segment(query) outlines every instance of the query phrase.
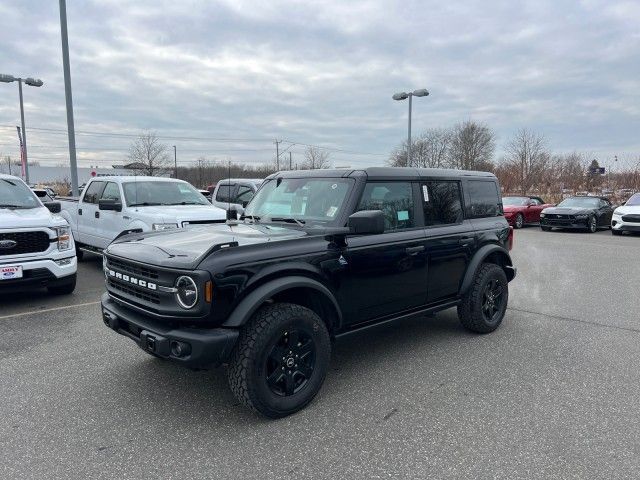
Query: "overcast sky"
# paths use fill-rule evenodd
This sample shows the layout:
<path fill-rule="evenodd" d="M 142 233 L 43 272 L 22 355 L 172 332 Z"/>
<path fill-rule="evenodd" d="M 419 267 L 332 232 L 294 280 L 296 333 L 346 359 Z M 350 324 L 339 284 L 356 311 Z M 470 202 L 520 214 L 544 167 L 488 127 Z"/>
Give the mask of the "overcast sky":
<path fill-rule="evenodd" d="M 627 162 L 640 154 L 640 1 L 461 1 L 457 2 L 325 0 L 321 2 L 269 0 L 173 1 L 67 0 L 75 123 L 77 131 L 129 134 L 151 129 L 163 137 L 166 144 L 176 144 L 181 164 L 202 156 L 246 162 L 272 161 L 275 156 L 274 138 L 294 142 L 330 146 L 334 165 L 382 165 L 391 150 L 406 137 L 407 103 L 391 100 L 393 92 L 427 87 L 432 95 L 414 100 L 413 133 L 470 119 L 485 122 L 498 133 L 498 154 L 515 130 L 523 126 L 544 134 L 552 151 L 589 151 L 607 165 L 615 155 Z M 45 82 L 42 88 L 25 87 L 24 94 L 30 159 L 53 164 L 68 161 L 58 2 L 50 0 L 0 3 L 0 73 L 39 77 Z M 125 160 L 130 137 L 77 135 L 79 158 L 83 165 L 111 165 Z M 0 153 L 17 156 L 18 92 L 15 84 L 0 84 Z M 291 146 L 294 161 L 302 159 L 303 146 Z"/>

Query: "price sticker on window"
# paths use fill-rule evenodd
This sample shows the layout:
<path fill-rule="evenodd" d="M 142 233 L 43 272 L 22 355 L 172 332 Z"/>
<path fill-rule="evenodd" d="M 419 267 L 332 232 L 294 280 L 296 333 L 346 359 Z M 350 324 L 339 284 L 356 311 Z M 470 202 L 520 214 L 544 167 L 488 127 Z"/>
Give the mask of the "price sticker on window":
<path fill-rule="evenodd" d="M 423 185 L 422 188 L 423 195 L 424 199 L 425 202 L 429 202 L 429 197 L 427 185 Z"/>

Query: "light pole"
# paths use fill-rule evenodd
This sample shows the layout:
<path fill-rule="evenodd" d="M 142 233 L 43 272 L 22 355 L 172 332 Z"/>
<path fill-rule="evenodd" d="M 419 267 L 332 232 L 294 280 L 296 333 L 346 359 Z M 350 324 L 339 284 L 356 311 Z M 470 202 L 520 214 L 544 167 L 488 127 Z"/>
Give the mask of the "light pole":
<path fill-rule="evenodd" d="M 9 83 L 16 81 L 18 82 L 20 110 L 21 116 L 22 141 L 24 154 L 25 176 L 25 183 L 29 184 L 29 179 L 28 160 L 27 153 L 26 132 L 24 116 L 22 85 L 23 81 L 27 85 L 36 87 L 40 87 L 43 85 L 43 81 L 39 79 L 35 79 L 30 77 L 25 79 L 5 74 L 0 74 L 0 82 Z"/>
<path fill-rule="evenodd" d="M 178 178 L 177 159 L 177 150 L 175 145 L 173 146 L 174 152 L 174 172 L 176 180 Z"/>
<path fill-rule="evenodd" d="M 408 128 L 407 160 L 407 166 L 410 166 L 411 152 L 411 128 L 412 106 L 412 96 L 421 97 L 425 97 L 429 95 L 429 92 L 425 89 L 419 89 L 409 93 L 403 92 L 397 93 L 392 96 L 393 99 L 399 101 L 409 98 Z"/>

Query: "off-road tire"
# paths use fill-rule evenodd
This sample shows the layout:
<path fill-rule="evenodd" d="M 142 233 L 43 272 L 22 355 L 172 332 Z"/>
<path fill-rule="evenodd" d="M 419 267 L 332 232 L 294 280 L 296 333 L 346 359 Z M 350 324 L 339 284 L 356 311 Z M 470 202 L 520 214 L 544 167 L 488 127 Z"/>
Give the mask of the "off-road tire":
<path fill-rule="evenodd" d="M 331 351 L 331 343 L 329 333 L 323 320 L 311 310 L 296 304 L 278 303 L 263 307 L 256 312 L 240 333 L 240 337 L 232 353 L 227 372 L 229 386 L 235 396 L 241 403 L 259 413 L 271 418 L 281 418 L 299 411 L 312 401 L 322 385 L 329 366 Z M 315 363 L 311 375 L 301 390 L 288 396 L 279 396 L 270 389 L 266 377 L 266 362 L 273 345 L 289 329 L 297 329 L 306 329 L 314 343 Z"/>
<path fill-rule="evenodd" d="M 52 285 L 47 287 L 49 293 L 56 295 L 64 295 L 71 294 L 75 290 L 76 284 L 76 280 L 77 276 L 74 274 L 72 279 L 67 283 L 60 285 Z"/>
<path fill-rule="evenodd" d="M 541 230 L 547 232 L 551 231 L 552 230 L 551 227 L 545 226 L 541 226 Z"/>
<path fill-rule="evenodd" d="M 467 293 L 463 296 L 462 301 L 457 308 L 459 319 L 462 325 L 467 329 L 473 332 L 480 333 L 488 333 L 494 331 L 501 323 L 505 314 L 508 301 L 508 282 L 505 273 L 501 267 L 492 263 L 485 263 L 479 267 L 476 273 L 472 284 Z M 494 321 L 490 322 L 484 316 L 482 310 L 483 295 L 487 286 L 488 282 L 496 279 L 502 287 L 502 296 L 499 313 Z"/>
<path fill-rule="evenodd" d="M 524 218 L 522 214 L 520 213 L 518 213 L 514 222 L 514 228 L 517 229 L 521 229 L 524 225 Z"/>

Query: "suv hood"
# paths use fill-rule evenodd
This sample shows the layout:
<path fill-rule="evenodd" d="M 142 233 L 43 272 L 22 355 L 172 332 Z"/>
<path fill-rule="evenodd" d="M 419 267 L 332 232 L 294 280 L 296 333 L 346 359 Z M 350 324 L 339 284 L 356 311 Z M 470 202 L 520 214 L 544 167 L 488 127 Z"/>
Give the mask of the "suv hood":
<path fill-rule="evenodd" d="M 222 220 L 226 220 L 226 211 L 212 205 L 160 205 L 158 206 L 148 206 L 132 207 L 140 214 L 153 218 L 153 223 L 175 223 L 182 227 L 182 222 L 189 221 Z"/>
<path fill-rule="evenodd" d="M 194 269 L 210 251 L 223 248 L 255 244 L 298 238 L 308 235 L 304 231 L 268 224 L 258 224 L 232 223 L 183 229 L 132 234 L 116 240 L 106 248 L 107 253 L 135 261 L 171 268 L 186 269 Z"/>
<path fill-rule="evenodd" d="M 635 205 L 631 206 L 620 206 L 615 209 L 615 213 L 623 215 L 628 214 L 640 214 L 640 205 Z"/>
<path fill-rule="evenodd" d="M 0 229 L 46 228 L 49 227 L 67 225 L 67 222 L 61 217 L 57 215 L 53 215 L 45 206 L 26 209 L 14 209 L 0 208 Z"/>

